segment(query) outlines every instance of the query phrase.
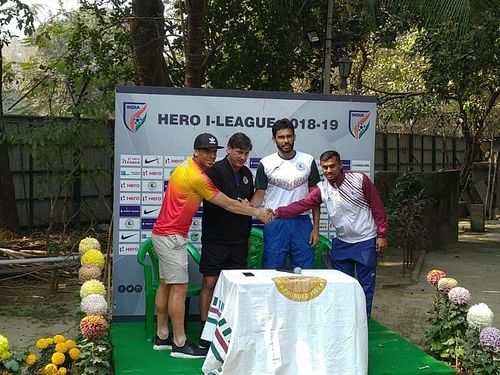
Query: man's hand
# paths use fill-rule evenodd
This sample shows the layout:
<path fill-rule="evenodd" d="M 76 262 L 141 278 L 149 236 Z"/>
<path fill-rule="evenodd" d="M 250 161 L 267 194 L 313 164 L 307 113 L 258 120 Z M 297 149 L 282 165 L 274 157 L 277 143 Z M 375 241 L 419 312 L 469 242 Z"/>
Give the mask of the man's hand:
<path fill-rule="evenodd" d="M 314 247 L 318 244 L 320 235 L 319 232 L 319 228 L 313 228 L 310 234 L 310 238 L 309 243 L 310 243 L 312 247 Z"/>
<path fill-rule="evenodd" d="M 385 249 L 387 246 L 387 239 L 382 237 L 377 237 L 376 242 L 376 249 L 377 253 L 382 253 Z"/>
<path fill-rule="evenodd" d="M 269 209 L 259 208 L 258 211 L 257 218 L 265 224 L 266 224 L 273 220 L 274 216 L 273 210 L 268 208 Z"/>

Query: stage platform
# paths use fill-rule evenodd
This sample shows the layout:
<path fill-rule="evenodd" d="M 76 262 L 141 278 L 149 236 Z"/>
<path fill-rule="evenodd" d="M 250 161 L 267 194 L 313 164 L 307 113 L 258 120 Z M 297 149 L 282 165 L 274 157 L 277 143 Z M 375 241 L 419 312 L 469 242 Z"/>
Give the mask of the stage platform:
<path fill-rule="evenodd" d="M 203 359 L 179 359 L 170 357 L 168 351 L 159 352 L 152 349 L 152 344 L 147 342 L 144 337 L 144 325 L 141 321 L 132 323 L 112 323 L 111 330 L 111 338 L 113 346 L 113 361 L 116 375 L 126 375 L 141 374 L 154 375 L 158 374 L 179 375 L 186 375 L 201 374 Z M 369 324 L 369 375 L 385 375 L 442 374 L 451 375 L 455 374 L 454 370 L 431 357 L 409 342 L 373 320 Z M 190 338 L 196 338 L 200 329 L 199 322 L 189 322 L 187 333 Z"/>

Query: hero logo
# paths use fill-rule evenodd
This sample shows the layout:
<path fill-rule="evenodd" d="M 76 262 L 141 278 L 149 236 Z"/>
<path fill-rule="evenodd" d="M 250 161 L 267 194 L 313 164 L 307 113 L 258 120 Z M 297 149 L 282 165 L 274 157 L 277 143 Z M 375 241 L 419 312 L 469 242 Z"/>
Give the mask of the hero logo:
<path fill-rule="evenodd" d="M 126 127 L 130 132 L 135 133 L 138 131 L 141 126 L 145 123 L 147 115 L 146 108 L 147 110 L 147 103 L 124 102 L 123 121 Z"/>
<path fill-rule="evenodd" d="M 367 111 L 349 111 L 349 130 L 352 136 L 356 139 L 360 139 L 367 131 L 370 125 L 370 120 L 371 112 Z"/>

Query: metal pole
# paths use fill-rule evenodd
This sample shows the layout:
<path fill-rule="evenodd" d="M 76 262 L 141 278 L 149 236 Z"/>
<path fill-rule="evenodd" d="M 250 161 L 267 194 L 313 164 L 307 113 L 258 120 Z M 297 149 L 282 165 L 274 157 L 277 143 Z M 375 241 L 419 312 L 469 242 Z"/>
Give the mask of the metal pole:
<path fill-rule="evenodd" d="M 324 70 L 323 73 L 323 94 L 330 94 L 330 88 L 331 66 L 332 44 L 332 35 L 333 13 L 333 0 L 328 0 L 327 19 L 325 42 Z"/>
<path fill-rule="evenodd" d="M 28 264 L 39 263 L 54 263 L 65 262 L 72 263 L 78 261 L 81 257 L 78 255 L 74 255 L 72 256 L 46 257 L 37 257 L 18 259 L 5 259 L 0 260 L 0 265 Z"/>

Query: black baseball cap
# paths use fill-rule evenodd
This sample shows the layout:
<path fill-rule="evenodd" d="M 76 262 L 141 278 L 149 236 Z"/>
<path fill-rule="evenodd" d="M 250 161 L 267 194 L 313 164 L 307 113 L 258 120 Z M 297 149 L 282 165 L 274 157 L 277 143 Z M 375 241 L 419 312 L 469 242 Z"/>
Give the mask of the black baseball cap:
<path fill-rule="evenodd" d="M 194 149 L 207 149 L 212 148 L 221 149 L 225 147 L 223 147 L 218 145 L 218 143 L 217 138 L 213 135 L 209 133 L 202 133 L 195 138 L 194 143 Z"/>

